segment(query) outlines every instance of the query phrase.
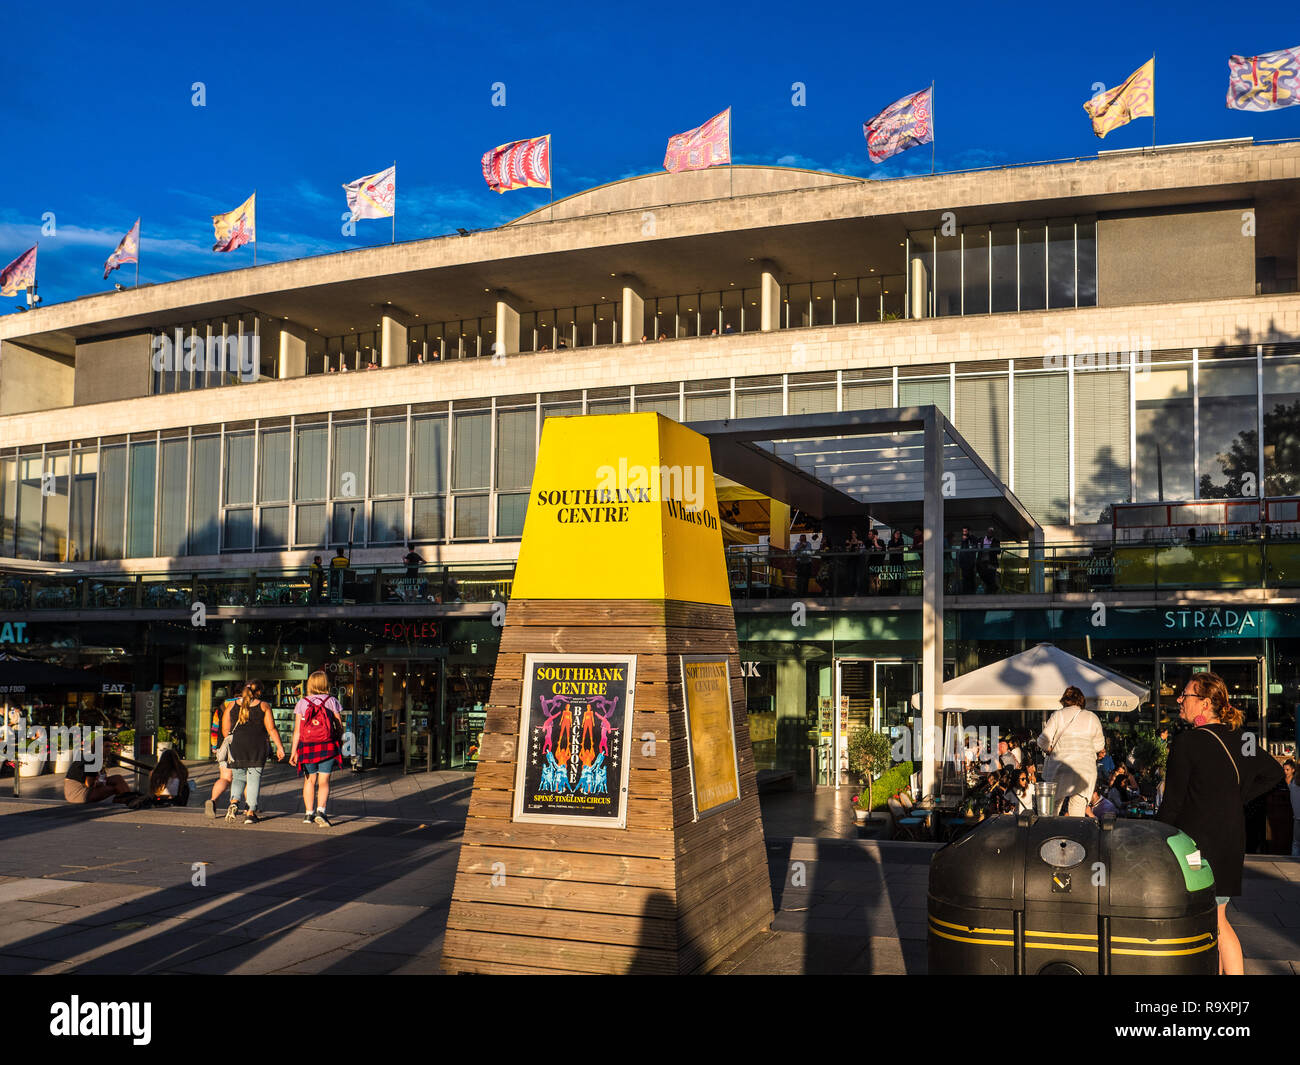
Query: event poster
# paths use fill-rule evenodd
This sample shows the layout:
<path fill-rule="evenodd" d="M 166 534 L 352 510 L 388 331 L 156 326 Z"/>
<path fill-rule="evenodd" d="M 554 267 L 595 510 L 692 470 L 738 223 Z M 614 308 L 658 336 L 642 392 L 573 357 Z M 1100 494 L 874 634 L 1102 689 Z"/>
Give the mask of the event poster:
<path fill-rule="evenodd" d="M 740 800 L 739 774 L 727 655 L 710 656 L 681 656 L 681 663 L 686 712 L 693 797 L 697 818 Z"/>
<path fill-rule="evenodd" d="M 635 680 L 636 655 L 526 655 L 515 793 L 514 820 L 625 827 L 628 768 L 626 742 L 631 720 L 631 701 Z"/>

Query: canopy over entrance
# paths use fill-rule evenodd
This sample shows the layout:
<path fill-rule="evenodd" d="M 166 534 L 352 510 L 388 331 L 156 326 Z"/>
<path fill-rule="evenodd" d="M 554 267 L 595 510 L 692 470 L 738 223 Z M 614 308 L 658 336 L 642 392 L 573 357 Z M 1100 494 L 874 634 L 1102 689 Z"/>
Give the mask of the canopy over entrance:
<path fill-rule="evenodd" d="M 1084 693 L 1088 710 L 1100 712 L 1132 712 L 1150 697 L 1149 688 L 1107 669 L 1068 653 L 1047 642 L 1033 648 L 958 677 L 943 684 L 942 708 L 947 710 L 990 711 L 1053 711 L 1061 707 L 1060 698 L 1067 687 L 1076 686 Z M 914 709 L 921 709 L 921 693 L 915 693 L 911 701 Z"/>

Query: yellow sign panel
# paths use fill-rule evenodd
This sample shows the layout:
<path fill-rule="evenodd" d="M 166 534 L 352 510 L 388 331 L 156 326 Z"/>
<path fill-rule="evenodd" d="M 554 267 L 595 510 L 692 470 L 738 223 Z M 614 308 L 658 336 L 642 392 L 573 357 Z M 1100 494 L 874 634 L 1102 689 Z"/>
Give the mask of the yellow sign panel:
<path fill-rule="evenodd" d="M 654 412 L 546 419 L 532 486 L 511 596 L 525 599 L 674 600 L 730 606 L 730 599 L 708 439 Z"/>
<path fill-rule="evenodd" d="M 681 656 L 694 802 L 697 815 L 704 814 L 740 799 L 739 775 L 727 656 Z"/>

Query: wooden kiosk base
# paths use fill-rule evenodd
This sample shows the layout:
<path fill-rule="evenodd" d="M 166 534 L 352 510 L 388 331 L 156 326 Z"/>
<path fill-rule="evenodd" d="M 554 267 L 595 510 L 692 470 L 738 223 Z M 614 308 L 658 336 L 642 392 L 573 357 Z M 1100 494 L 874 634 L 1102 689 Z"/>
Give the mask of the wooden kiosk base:
<path fill-rule="evenodd" d="M 517 973 L 685 974 L 708 971 L 772 923 L 773 910 L 732 607 L 675 601 L 514 600 L 508 606 L 442 952 L 442 967 L 450 972 Z M 625 828 L 527 822 L 513 820 L 525 654 L 599 652 L 637 655 L 630 732 L 625 741 L 629 762 Z M 740 800 L 695 817 L 680 654 L 727 655 L 740 790 Z"/>

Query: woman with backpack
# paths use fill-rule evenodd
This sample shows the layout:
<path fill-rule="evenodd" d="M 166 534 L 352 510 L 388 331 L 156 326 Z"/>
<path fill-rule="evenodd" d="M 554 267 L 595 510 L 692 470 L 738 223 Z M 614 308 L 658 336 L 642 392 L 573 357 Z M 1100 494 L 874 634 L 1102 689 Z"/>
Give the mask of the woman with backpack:
<path fill-rule="evenodd" d="M 342 710 L 338 702 L 329 693 L 329 680 L 325 671 L 315 671 L 308 677 L 306 695 L 296 704 L 294 732 L 291 745 L 290 762 L 304 779 L 303 794 L 305 810 L 304 823 L 330 827 L 331 823 L 326 815 L 330 774 L 341 765 Z"/>
<path fill-rule="evenodd" d="M 262 699 L 263 689 L 259 681 L 250 681 L 245 686 L 236 705 L 227 709 L 223 718 L 223 735 L 230 737 L 227 760 L 232 772 L 231 797 L 225 820 L 236 820 L 240 798 L 246 799 L 247 807 L 243 824 L 258 823 L 258 803 L 261 776 L 272 743 L 278 760 L 284 760 L 285 752 L 269 704 Z"/>

